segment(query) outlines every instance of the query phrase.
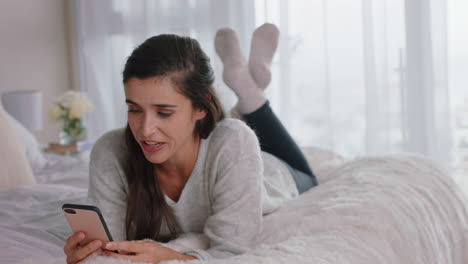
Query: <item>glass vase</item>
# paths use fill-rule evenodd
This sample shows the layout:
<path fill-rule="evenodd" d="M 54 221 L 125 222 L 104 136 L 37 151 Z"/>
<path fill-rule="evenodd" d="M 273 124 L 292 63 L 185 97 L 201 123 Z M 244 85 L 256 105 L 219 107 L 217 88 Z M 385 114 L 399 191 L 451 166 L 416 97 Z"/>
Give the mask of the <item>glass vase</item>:
<path fill-rule="evenodd" d="M 79 141 L 84 139 L 86 130 L 81 119 L 82 118 L 75 118 L 73 119 L 62 119 L 61 131 L 59 133 L 59 144 L 64 145 L 68 145 L 73 144 Z"/>

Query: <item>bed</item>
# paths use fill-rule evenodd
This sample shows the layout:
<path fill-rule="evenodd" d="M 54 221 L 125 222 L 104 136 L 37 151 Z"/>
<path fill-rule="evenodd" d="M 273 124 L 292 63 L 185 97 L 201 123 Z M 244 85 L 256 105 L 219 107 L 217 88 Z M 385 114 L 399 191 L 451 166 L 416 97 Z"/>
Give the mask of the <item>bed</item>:
<path fill-rule="evenodd" d="M 87 193 L 88 175 L 88 152 L 77 156 L 63 156 L 51 154 L 45 154 L 46 164 L 43 168 L 34 170 L 37 183 L 32 185 L 27 185 L 0 192 L 0 255 L 1 263 L 15 263 L 29 257 L 62 256 L 64 242 L 71 232 L 61 212 L 61 205 L 66 202 L 73 203 L 85 203 Z"/>
<path fill-rule="evenodd" d="M 435 166 L 433 162 L 417 155 L 401 154 L 346 159 L 332 152 L 315 148 L 306 148 L 306 155 L 319 180 L 319 186 L 288 202 L 276 212 L 265 217 L 264 230 L 256 239 L 255 247 L 245 254 L 224 260 L 211 260 L 207 263 L 336 263 L 363 264 L 367 263 L 456 264 L 468 264 L 468 211 L 465 197 L 448 173 Z M 64 156 L 42 153 L 40 166 L 32 164 L 36 183 L 0 191 L 0 263 L 66 263 L 62 247 L 71 232 L 61 211 L 62 203 L 85 203 L 87 193 L 89 152 L 76 155 Z M 129 263 L 107 257 L 91 257 L 83 263 Z M 173 242 L 173 246 L 191 243 L 203 247 L 203 236 Z"/>

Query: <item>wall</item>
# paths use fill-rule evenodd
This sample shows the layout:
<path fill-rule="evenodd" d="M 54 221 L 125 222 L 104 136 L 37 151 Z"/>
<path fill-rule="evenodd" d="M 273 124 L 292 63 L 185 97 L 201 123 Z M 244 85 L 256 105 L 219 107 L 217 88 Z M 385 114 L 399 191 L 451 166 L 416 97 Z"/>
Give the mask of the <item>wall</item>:
<path fill-rule="evenodd" d="M 0 0 L 0 7 L 0 86 L 0 93 L 13 90 L 27 90 L 36 89 L 42 91 L 43 101 L 44 129 L 35 133 L 41 143 L 46 143 L 57 139 L 57 126 L 48 121 L 47 111 L 52 101 L 66 90 L 73 88 L 71 75 L 68 25 L 68 4 L 62 0 Z"/>

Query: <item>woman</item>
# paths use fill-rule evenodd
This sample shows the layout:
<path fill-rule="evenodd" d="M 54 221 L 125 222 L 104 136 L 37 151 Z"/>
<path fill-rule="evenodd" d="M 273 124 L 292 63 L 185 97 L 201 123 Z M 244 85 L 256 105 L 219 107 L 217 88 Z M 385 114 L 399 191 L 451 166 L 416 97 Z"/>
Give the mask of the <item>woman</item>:
<path fill-rule="evenodd" d="M 76 233 L 68 239 L 64 249 L 68 263 L 75 263 L 93 254 L 102 254 L 142 262 L 157 262 L 174 259 L 181 260 L 219 258 L 224 258 L 243 253 L 252 247 L 253 238 L 260 232 L 262 225 L 262 216 L 273 212 L 285 201 L 294 197 L 317 184 L 313 174 L 299 149 L 271 110 L 262 90 L 269 82 L 269 64 L 275 50 L 278 32 L 274 26 L 267 24 L 256 30 L 252 42 L 252 52 L 265 45 L 269 47 L 251 57 L 248 64 L 242 59 L 236 34 L 230 29 L 220 30 L 216 37 L 216 49 L 224 64 L 223 79 L 239 97 L 237 110 L 244 115 L 246 122 L 224 117 L 222 107 L 212 86 L 214 78 L 209 60 L 195 39 L 170 35 L 160 35 L 149 39 L 135 49 L 127 61 L 123 73 L 123 80 L 128 108 L 128 123 L 127 128 L 110 132 L 98 140 L 91 154 L 89 200 L 101 209 L 110 231 L 116 241 L 103 245 L 98 240 L 82 246 L 78 243 L 85 238 L 83 233 Z M 188 232 L 203 233 L 211 242 L 208 250 L 192 249 L 175 251 L 157 242 L 164 242 L 174 239 L 179 234 Z M 115 254 L 115 249 L 126 253 Z"/>

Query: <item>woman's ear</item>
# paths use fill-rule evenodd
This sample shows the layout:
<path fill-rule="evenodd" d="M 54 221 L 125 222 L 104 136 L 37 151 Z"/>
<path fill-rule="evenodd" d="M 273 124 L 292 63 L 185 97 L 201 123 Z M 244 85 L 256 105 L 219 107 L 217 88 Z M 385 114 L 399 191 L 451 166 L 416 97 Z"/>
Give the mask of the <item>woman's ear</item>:
<path fill-rule="evenodd" d="M 207 114 L 206 110 L 202 109 L 195 109 L 195 120 L 200 120 L 204 118 Z"/>

